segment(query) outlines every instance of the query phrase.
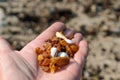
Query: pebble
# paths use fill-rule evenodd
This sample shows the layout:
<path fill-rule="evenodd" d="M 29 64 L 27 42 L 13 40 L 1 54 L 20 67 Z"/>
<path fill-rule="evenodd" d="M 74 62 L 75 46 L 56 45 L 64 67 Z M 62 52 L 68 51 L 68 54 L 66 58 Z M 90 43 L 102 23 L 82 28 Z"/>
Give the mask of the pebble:
<path fill-rule="evenodd" d="M 64 39 L 67 43 L 72 44 L 73 44 L 73 41 L 69 39 L 67 39 L 64 35 L 59 32 L 56 32 L 56 36 L 59 38 L 60 38 Z"/>
<path fill-rule="evenodd" d="M 51 50 L 51 56 L 54 57 L 57 55 L 57 48 L 56 47 L 52 47 Z"/>
<path fill-rule="evenodd" d="M 59 55 L 61 57 L 69 57 L 67 53 L 65 52 L 60 52 Z"/>
<path fill-rule="evenodd" d="M 73 44 L 74 42 L 73 41 L 69 39 L 65 39 L 65 41 L 69 44 Z"/>
<path fill-rule="evenodd" d="M 56 32 L 56 37 L 64 39 L 67 39 L 64 35 L 59 32 Z"/>

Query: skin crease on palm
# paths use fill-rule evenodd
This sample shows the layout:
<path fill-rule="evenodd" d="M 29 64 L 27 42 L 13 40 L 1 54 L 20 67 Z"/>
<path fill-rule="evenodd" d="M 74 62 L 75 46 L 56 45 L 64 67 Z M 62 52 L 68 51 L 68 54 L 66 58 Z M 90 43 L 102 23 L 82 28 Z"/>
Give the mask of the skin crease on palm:
<path fill-rule="evenodd" d="M 13 50 L 11 49 L 9 44 L 8 43 L 4 38 L 0 37 L 0 80 L 80 80 L 84 63 L 85 60 L 88 53 L 88 45 L 86 41 L 82 39 L 82 35 L 80 33 L 76 33 L 73 29 L 67 29 L 63 23 L 61 22 L 56 22 L 47 29 L 36 38 L 26 45 L 22 50 L 18 51 Z M 37 59 L 36 61 L 37 55 L 35 53 L 35 48 L 38 47 L 42 47 L 42 46 L 45 42 L 47 40 L 51 37 L 54 36 L 57 31 L 64 31 L 64 32 L 66 36 L 72 35 L 75 37 L 72 39 L 75 44 L 79 46 L 79 49 L 77 53 L 75 53 L 74 58 L 70 60 L 70 64 L 66 66 L 59 71 L 58 70 L 55 74 L 43 72 L 37 64 Z"/>

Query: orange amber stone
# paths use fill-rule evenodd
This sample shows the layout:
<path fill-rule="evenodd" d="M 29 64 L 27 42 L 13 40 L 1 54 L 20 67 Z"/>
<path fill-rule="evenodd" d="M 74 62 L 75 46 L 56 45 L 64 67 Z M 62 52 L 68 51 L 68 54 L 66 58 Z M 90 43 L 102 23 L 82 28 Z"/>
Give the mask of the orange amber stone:
<path fill-rule="evenodd" d="M 43 71 L 48 72 L 54 73 L 55 72 L 65 66 L 69 64 L 70 60 L 70 57 L 71 59 L 78 50 L 78 46 L 74 44 L 70 44 L 68 43 L 63 39 L 56 37 L 52 37 L 51 39 L 47 40 L 45 44 L 44 43 L 43 48 L 37 47 L 35 50 L 35 51 L 38 55 L 37 59 L 40 66 Z M 55 57 L 52 57 L 51 54 L 51 49 L 52 47 L 56 47 L 57 48 L 57 52 Z M 60 57 L 60 52 L 64 52 L 68 55 L 70 56 L 67 57 Z M 72 36 L 71 37 L 72 39 Z"/>
<path fill-rule="evenodd" d="M 43 50 L 39 47 L 38 46 L 35 50 L 36 53 L 38 54 L 42 54 Z"/>
<path fill-rule="evenodd" d="M 74 54 L 75 53 L 78 51 L 78 46 L 74 45 L 76 44 L 72 44 L 71 43 L 70 48 Z"/>

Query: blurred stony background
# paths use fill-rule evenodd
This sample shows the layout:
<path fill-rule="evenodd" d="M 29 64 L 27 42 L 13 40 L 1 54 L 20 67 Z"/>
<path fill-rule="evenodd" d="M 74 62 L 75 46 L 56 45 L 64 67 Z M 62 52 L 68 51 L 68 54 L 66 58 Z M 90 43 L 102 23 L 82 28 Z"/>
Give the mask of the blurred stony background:
<path fill-rule="evenodd" d="M 88 42 L 90 47 L 90 52 L 88 57 L 86 63 L 83 73 L 83 80 L 120 80 L 120 28 L 120 0 L 0 0 L 0 36 L 2 36 L 6 38 L 12 46 L 13 48 L 19 50 L 24 46 L 30 41 L 33 39 L 51 24 L 55 22 L 56 21 L 61 21 L 65 23 L 68 27 L 72 27 L 76 29 L 77 31 L 82 33 L 85 37 L 85 38 Z"/>

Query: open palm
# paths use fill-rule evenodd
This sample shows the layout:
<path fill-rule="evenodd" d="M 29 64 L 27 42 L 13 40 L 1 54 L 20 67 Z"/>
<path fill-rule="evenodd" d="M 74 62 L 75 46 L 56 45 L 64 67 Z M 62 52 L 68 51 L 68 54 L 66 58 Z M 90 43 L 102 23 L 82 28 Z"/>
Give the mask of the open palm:
<path fill-rule="evenodd" d="M 11 50 L 11 49 L 8 43 L 2 38 L 0 38 L 0 80 L 79 80 L 81 78 L 82 70 L 84 63 L 84 59 L 85 61 L 88 51 L 88 46 L 86 42 L 87 41 L 82 40 L 82 35 L 78 33 L 77 33 L 72 29 L 67 29 L 64 24 L 60 22 L 56 22 L 47 29 L 35 39 L 29 43 L 20 51 L 15 51 Z M 36 47 L 42 47 L 42 46 L 45 42 L 46 41 L 53 36 L 54 36 L 57 31 L 64 31 L 64 32 L 66 36 L 74 35 L 74 38 L 72 39 L 79 47 L 79 48 L 78 52 L 74 55 L 74 59 L 72 59 L 70 60 L 70 64 L 67 66 L 66 66 L 59 71 L 53 74 L 49 73 L 43 72 L 37 64 L 36 57 L 37 59 L 37 56 L 34 51 Z"/>

